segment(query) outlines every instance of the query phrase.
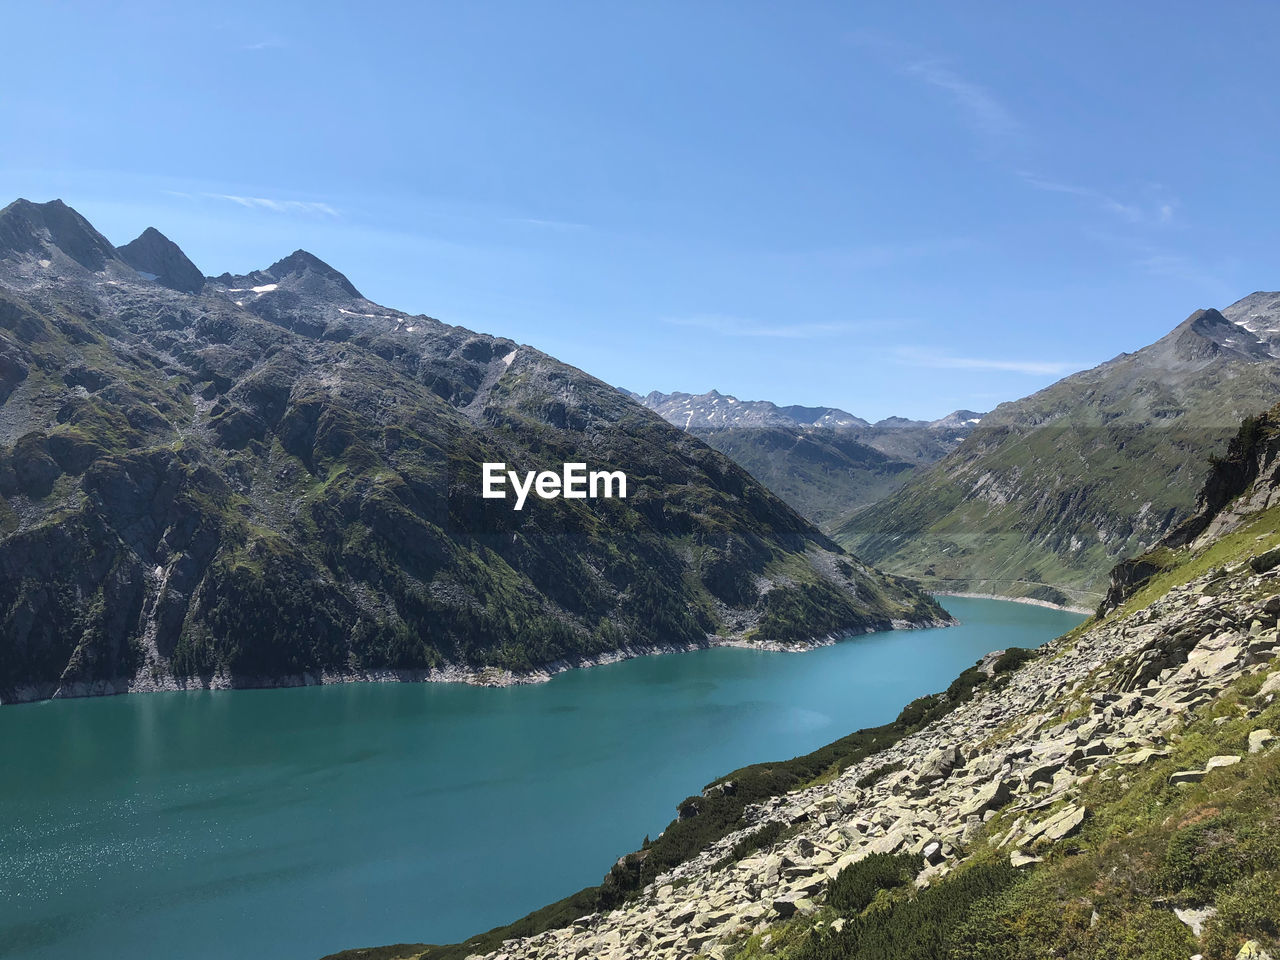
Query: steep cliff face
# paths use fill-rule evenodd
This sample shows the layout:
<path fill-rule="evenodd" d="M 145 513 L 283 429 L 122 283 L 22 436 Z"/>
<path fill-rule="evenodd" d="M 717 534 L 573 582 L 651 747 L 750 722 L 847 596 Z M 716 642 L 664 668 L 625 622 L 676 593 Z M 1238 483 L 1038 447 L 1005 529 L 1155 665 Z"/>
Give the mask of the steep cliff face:
<path fill-rule="evenodd" d="M 195 279 L 182 252 L 155 232 L 119 251 L 69 206 L 18 201 L 0 212 L 0 701 L 173 686 L 307 682 L 326 677 L 448 676 L 492 681 L 635 650 L 738 640 L 780 646 L 831 634 L 934 621 L 946 616 L 929 598 L 849 556 L 734 464 L 609 386 L 531 347 L 374 304 L 335 268 L 301 250 L 252 275 Z M 500 461 L 521 472 L 579 462 L 628 474 L 627 499 L 531 500 L 522 511 L 481 495 L 481 464 Z"/>

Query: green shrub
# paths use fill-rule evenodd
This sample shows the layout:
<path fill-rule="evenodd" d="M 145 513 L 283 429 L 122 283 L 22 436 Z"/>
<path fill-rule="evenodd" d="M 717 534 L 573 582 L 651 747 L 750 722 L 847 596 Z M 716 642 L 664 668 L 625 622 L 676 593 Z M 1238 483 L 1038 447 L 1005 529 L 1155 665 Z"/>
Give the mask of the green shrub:
<path fill-rule="evenodd" d="M 1253 822 L 1236 813 L 1227 813 L 1181 829 L 1171 838 L 1158 877 L 1159 887 L 1171 894 L 1180 895 L 1189 901 L 1204 902 L 1211 900 L 1218 889 L 1235 883 L 1255 872 L 1280 862 L 1280 838 L 1274 829 L 1274 824 Z"/>
<path fill-rule="evenodd" d="M 923 860 L 919 854 L 896 854 L 875 853 L 842 869 L 831 884 L 828 893 L 828 902 L 835 909 L 846 916 L 860 914 L 872 901 L 880 890 L 894 889 L 910 882 L 922 868 Z"/>
<path fill-rule="evenodd" d="M 797 960 L 903 960 L 907 958 L 942 958 L 950 956 L 969 958 L 965 953 L 953 953 L 964 923 L 984 902 L 1017 882 L 1018 876 L 1005 860 L 991 864 L 979 864 L 956 872 L 913 897 L 888 901 L 871 916 L 859 916 L 847 922 L 839 932 L 829 930 L 811 937 L 796 954 Z"/>
<path fill-rule="evenodd" d="M 856 781 L 857 787 L 864 789 L 877 783 L 890 774 L 903 769 L 905 764 L 901 761 L 894 761 L 877 766 Z"/>
<path fill-rule="evenodd" d="M 1206 955 L 1213 959 L 1234 957 L 1242 943 L 1249 939 L 1256 939 L 1272 952 L 1280 945 L 1280 868 L 1255 873 L 1239 880 L 1219 891 L 1214 901 L 1218 914 L 1207 923 L 1205 935 Z"/>
<path fill-rule="evenodd" d="M 1015 670 L 1027 662 L 1035 658 L 1037 654 L 1034 650 L 1018 647 L 1011 647 L 1005 651 L 1003 655 L 997 659 L 993 665 L 994 674 L 999 674 Z"/>

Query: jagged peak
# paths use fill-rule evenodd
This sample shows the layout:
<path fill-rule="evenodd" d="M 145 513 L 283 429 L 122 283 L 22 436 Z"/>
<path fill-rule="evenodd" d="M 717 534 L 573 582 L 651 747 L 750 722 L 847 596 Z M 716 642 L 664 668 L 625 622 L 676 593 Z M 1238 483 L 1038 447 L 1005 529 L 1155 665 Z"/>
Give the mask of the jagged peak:
<path fill-rule="evenodd" d="M 200 291 L 205 282 L 203 274 L 178 246 L 157 229 L 149 226 L 139 236 L 129 243 L 117 248 L 117 254 L 130 266 L 140 273 L 147 275 L 163 285 L 182 292 L 195 293 Z"/>
<path fill-rule="evenodd" d="M 303 249 L 298 249 L 286 257 L 274 263 L 266 270 L 262 272 L 277 280 L 281 280 L 291 276 L 306 279 L 308 275 L 321 278 L 335 284 L 344 292 L 354 298 L 363 299 L 363 297 L 346 276 L 318 257 Z"/>
<path fill-rule="evenodd" d="M 60 199 L 39 203 L 20 198 L 0 210 L 0 253 L 34 254 L 42 249 L 59 251 L 86 269 L 97 271 L 103 269 L 107 262 L 116 258 L 115 247 L 80 214 Z"/>

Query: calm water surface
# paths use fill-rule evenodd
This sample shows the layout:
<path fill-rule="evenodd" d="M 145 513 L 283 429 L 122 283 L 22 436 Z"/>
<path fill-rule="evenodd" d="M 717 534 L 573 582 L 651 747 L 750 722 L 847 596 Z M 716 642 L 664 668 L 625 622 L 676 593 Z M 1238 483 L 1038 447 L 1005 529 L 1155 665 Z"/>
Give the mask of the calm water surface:
<path fill-rule="evenodd" d="M 404 941 L 450 942 L 468 937 L 600 880 L 615 858 L 666 826 L 678 801 L 738 765 L 804 753 L 856 729 L 888 721 L 913 697 L 943 689 L 960 671 L 993 648 L 1039 645 L 1080 622 L 1074 614 L 999 601 L 943 598 L 962 627 L 869 635 L 803 654 L 777 654 L 725 648 L 640 659 L 560 675 L 547 684 L 501 689 L 438 684 L 357 684 L 282 690 L 174 693 L 44 703 L 0 708 L 0 956 L 86 960 L 255 956 L 307 960 L 347 947 Z"/>

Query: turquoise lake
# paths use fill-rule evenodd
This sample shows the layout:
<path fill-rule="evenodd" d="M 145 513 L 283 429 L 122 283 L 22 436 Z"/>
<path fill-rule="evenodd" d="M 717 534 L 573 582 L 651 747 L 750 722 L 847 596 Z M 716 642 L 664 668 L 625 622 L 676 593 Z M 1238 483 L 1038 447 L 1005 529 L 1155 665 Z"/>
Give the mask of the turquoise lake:
<path fill-rule="evenodd" d="M 667 825 L 679 801 L 738 765 L 802 754 L 861 727 L 887 722 L 913 697 L 940 690 L 987 651 L 1010 646 L 1037 646 L 1081 622 L 1075 614 L 1001 601 L 941 598 L 962 626 L 862 636 L 799 655 L 725 648 L 644 658 L 559 675 L 549 683 L 501 689 L 445 684 L 353 684 L 280 690 L 170 693 L 0 707 L 0 957 L 91 959 L 255 957 L 312 960 L 343 948 L 407 941 L 452 942 L 490 928 L 600 880 L 615 859 Z"/>

